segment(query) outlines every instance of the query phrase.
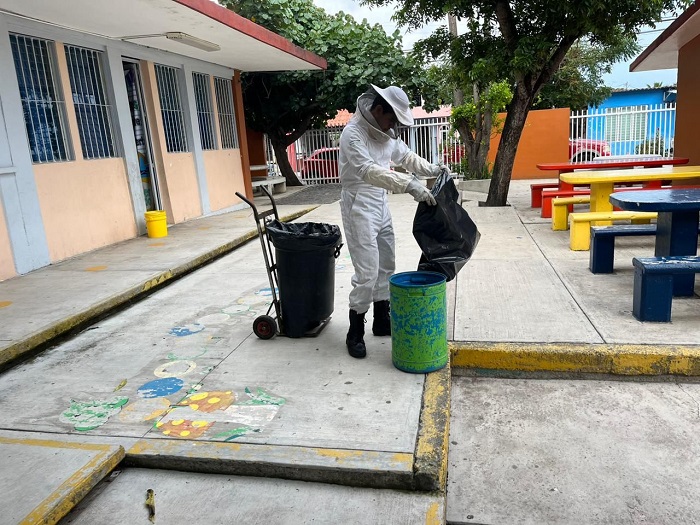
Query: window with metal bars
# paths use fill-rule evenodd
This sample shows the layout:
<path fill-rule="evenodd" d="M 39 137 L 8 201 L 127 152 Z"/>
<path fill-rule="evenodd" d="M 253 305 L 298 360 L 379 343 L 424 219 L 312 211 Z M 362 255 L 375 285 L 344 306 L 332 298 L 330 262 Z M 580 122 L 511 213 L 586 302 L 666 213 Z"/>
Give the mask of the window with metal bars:
<path fill-rule="evenodd" d="M 639 141 L 644 139 L 646 135 L 647 117 L 647 106 L 630 106 L 626 107 L 606 108 L 605 129 L 605 140 L 610 142 L 623 141 Z"/>
<path fill-rule="evenodd" d="M 59 162 L 72 159 L 65 122 L 65 103 L 55 73 L 55 64 L 52 41 L 14 34 L 10 34 L 10 41 L 23 111 L 27 135 L 33 163 Z"/>
<path fill-rule="evenodd" d="M 155 70 L 163 123 L 166 141 L 167 152 L 185 152 L 189 151 L 184 124 L 184 118 L 180 95 L 177 69 L 172 67 L 160 65 L 155 65 Z"/>
<path fill-rule="evenodd" d="M 221 136 L 222 148 L 226 149 L 239 148 L 232 92 L 232 83 L 230 79 L 219 78 L 215 77 L 215 91 Z"/>
<path fill-rule="evenodd" d="M 74 46 L 66 45 L 65 50 L 73 99 L 84 158 L 89 159 L 107 158 L 116 156 L 112 122 L 112 109 L 106 96 L 101 52 Z"/>
<path fill-rule="evenodd" d="M 216 149 L 216 143 L 214 129 L 214 117 L 210 89 L 209 75 L 198 73 L 193 73 L 193 83 L 201 142 L 201 146 L 203 150 L 211 150 Z"/>

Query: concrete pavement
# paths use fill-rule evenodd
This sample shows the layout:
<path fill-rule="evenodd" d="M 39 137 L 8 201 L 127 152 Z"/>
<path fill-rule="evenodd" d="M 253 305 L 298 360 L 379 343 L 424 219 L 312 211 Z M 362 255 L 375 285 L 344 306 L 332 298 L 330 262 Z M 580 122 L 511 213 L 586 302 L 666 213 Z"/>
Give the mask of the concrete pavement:
<path fill-rule="evenodd" d="M 266 495 L 250 503 L 261 508 L 302 488 L 306 499 L 294 499 L 290 507 L 308 510 L 303 521 L 295 514 L 260 514 L 257 523 L 439 523 L 444 519 L 447 458 L 450 397 L 450 368 L 427 376 L 400 373 L 391 366 L 390 340 L 367 336 L 369 357 L 361 362 L 347 357 L 344 347 L 351 266 L 345 248 L 337 262 L 334 318 L 318 338 L 259 340 L 252 335 L 252 320 L 267 309 L 269 293 L 259 242 L 244 243 L 255 235 L 255 224 L 248 208 L 175 226 L 164 239 L 136 238 L 0 284 L 0 362 L 9 365 L 17 356 L 53 345 L 57 334 L 84 328 L 79 334 L 0 375 L 0 412 L 3 416 L 0 450 L 18 446 L 16 441 L 45 440 L 122 448 L 126 456 L 118 481 L 103 481 L 81 508 L 65 519 L 98 524 L 106 516 L 121 516 L 114 523 L 132 523 L 144 511 L 135 480 L 147 479 L 157 493 L 182 494 L 192 485 L 231 478 L 233 485 L 212 490 L 212 501 L 224 501 L 236 487 L 259 485 Z M 649 252 L 652 240 L 634 240 L 618 249 L 615 275 L 594 277 L 587 270 L 587 253 L 569 252 L 567 232 L 553 232 L 529 207 L 527 182 L 513 182 L 509 208 L 479 208 L 480 194 L 466 193 L 465 205 L 483 233 L 475 255 L 449 288 L 451 349 L 454 373 L 505 374 L 532 371 L 695 375 L 700 335 L 697 298 L 674 300 L 673 324 L 639 323 L 631 317 L 631 255 Z M 486 442 L 450 436 L 450 492 L 458 495 L 455 483 L 473 492 L 473 483 L 496 482 L 469 477 L 452 465 L 474 465 L 470 455 L 476 446 L 486 458 L 503 453 L 495 438 L 501 428 L 466 424 L 477 412 L 461 405 L 451 418 L 456 428 L 479 429 Z M 390 198 L 397 236 L 397 271 L 414 270 L 419 253 L 410 231 L 415 205 L 409 197 L 397 194 Z M 448 518 L 455 523 L 520 523 L 517 505 L 500 514 L 492 510 L 500 505 L 486 484 L 476 507 L 462 506 L 449 498 Z M 34 508 L 46 510 L 82 466 L 45 459 L 56 476 Z M 340 224 L 338 203 L 318 207 L 300 220 Z M 321 503 L 330 497 L 356 502 L 368 514 Z M 463 400 L 471 390 L 460 387 L 470 379 L 457 377 L 451 400 Z M 314 206 L 285 206 L 280 198 L 280 214 L 291 218 Z M 618 404 L 618 419 L 636 418 L 633 404 Z M 201 523 L 229 522 L 233 514 L 217 514 L 220 506 Z M 75 501 L 93 483 L 75 479 Z M 117 316 L 99 319 L 111 308 L 126 306 L 144 296 Z M 238 479 L 236 475 L 283 477 L 288 481 Z M 403 488 L 426 490 L 408 504 Z M 187 477 L 160 471 L 156 467 L 189 471 Z M 374 488 L 329 488 L 319 482 Z M 475 405 L 488 402 L 486 394 L 470 399 Z M 215 258 L 215 262 L 188 275 L 193 268 Z M 192 407 L 211 402 L 211 412 Z"/>

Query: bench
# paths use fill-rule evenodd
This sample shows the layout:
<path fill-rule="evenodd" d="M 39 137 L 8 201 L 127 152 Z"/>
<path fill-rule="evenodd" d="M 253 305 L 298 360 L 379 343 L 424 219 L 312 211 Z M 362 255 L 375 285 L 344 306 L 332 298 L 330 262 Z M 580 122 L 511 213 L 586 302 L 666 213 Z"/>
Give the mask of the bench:
<path fill-rule="evenodd" d="M 552 229 L 556 231 L 564 230 L 568 229 L 568 222 L 569 212 L 572 211 L 573 205 L 580 204 L 590 203 L 590 195 L 580 195 L 578 196 L 565 197 L 553 199 L 552 204 Z"/>
<path fill-rule="evenodd" d="M 531 191 L 531 208 L 538 208 L 542 206 L 542 190 L 546 188 L 558 188 L 560 184 L 556 183 L 539 183 L 530 185 Z"/>
<path fill-rule="evenodd" d="M 286 192 L 286 181 L 285 177 L 281 176 L 268 176 L 266 177 L 253 177 L 251 182 L 253 189 L 263 186 L 267 187 L 268 191 L 275 194 L 280 193 Z"/>
<path fill-rule="evenodd" d="M 651 219 L 658 217 L 656 212 L 615 211 L 605 211 L 603 212 L 581 212 L 571 213 L 569 217 L 570 223 L 570 249 L 574 251 L 587 251 L 590 247 L 590 226 L 595 222 L 607 222 L 621 220 L 629 220 L 636 224 L 645 223 L 649 223 Z"/>
<path fill-rule="evenodd" d="M 590 195 L 590 190 L 586 189 L 584 190 L 567 190 L 545 191 L 542 192 L 541 201 L 541 211 L 540 216 L 543 218 L 551 218 L 553 213 L 552 204 L 552 199 L 559 197 L 569 197 L 579 195 Z M 614 192 L 623 191 L 642 191 L 651 189 L 656 186 L 652 186 L 650 183 L 644 186 L 624 186 L 626 185 L 616 186 L 613 190 Z M 677 188 L 689 187 L 691 186 L 677 186 Z M 569 205 L 569 212 L 573 211 L 572 207 Z"/>
<path fill-rule="evenodd" d="M 591 272 L 595 274 L 604 273 L 612 273 L 614 265 L 614 250 L 616 237 L 624 237 L 656 235 L 656 224 L 621 224 L 617 225 L 599 227 L 591 226 L 591 241 L 589 263 L 589 268 Z"/>
<path fill-rule="evenodd" d="M 673 281 L 674 275 L 692 274 L 700 273 L 700 256 L 682 256 L 633 258 L 633 264 L 635 269 L 633 299 L 633 316 L 641 321 L 666 322 L 671 322 L 671 310 L 673 295 Z"/>
<path fill-rule="evenodd" d="M 541 207 L 540 218 L 552 218 L 552 203 L 555 198 L 581 196 L 590 195 L 590 190 L 586 189 L 582 189 L 578 190 L 565 190 L 543 191 L 541 198 Z M 574 211 L 570 206 L 569 211 Z"/>
<path fill-rule="evenodd" d="M 656 235 L 656 224 L 622 224 L 617 225 L 598 227 L 591 227 L 591 240 L 589 264 L 590 271 L 595 274 L 604 273 L 613 273 L 614 259 L 615 237 L 628 237 L 637 236 Z"/>

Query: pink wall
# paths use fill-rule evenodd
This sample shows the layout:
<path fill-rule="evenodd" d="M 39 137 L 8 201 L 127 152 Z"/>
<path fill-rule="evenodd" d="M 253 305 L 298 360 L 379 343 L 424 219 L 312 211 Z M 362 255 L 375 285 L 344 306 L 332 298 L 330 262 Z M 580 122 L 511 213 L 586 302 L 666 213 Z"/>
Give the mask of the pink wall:
<path fill-rule="evenodd" d="M 161 184 L 161 194 L 169 223 L 180 223 L 201 216 L 202 212 L 199 194 L 199 188 L 195 170 L 194 157 L 193 153 L 168 153 L 163 149 L 159 152 L 155 152 L 155 156 L 161 160 L 158 162 L 159 180 L 165 179 L 166 185 Z M 163 133 L 161 128 L 158 133 Z"/>
<path fill-rule="evenodd" d="M 167 212 L 168 223 L 179 223 L 202 215 L 199 193 L 193 154 L 188 152 L 178 153 L 168 153 L 167 149 L 156 81 L 154 63 L 142 61 L 142 71 L 147 110 L 151 126 L 153 147 L 160 192 L 163 208 Z"/>
<path fill-rule="evenodd" d="M 211 210 L 216 211 L 233 205 L 241 201 L 234 193 L 239 192 L 245 195 L 245 188 L 239 148 L 220 150 L 203 151 L 203 155 Z"/>
<path fill-rule="evenodd" d="M 16 275 L 13 259 L 13 255 L 6 224 L 3 206 L 0 200 L 0 281 L 7 279 Z"/>
<path fill-rule="evenodd" d="M 235 191 L 245 195 L 246 193 L 245 180 L 243 174 L 243 167 L 242 150 L 238 149 L 223 149 L 203 151 L 203 156 L 211 211 L 217 211 L 231 206 L 242 201 L 235 195 Z M 217 144 L 222 144 L 219 122 L 214 127 Z M 218 109 L 216 98 L 212 96 L 213 113 L 218 116 Z M 214 79 L 210 76 L 210 92 L 215 93 Z"/>
<path fill-rule="evenodd" d="M 137 232 L 127 180 L 126 168 L 122 158 L 84 160 L 79 137 L 79 132 L 72 99 L 69 95 L 65 98 L 67 122 L 74 151 L 74 161 L 33 165 L 42 216 L 51 261 L 56 262 L 72 256 L 137 236 Z M 57 64 L 64 93 L 71 93 L 65 54 L 61 43 L 57 43 Z"/>
<path fill-rule="evenodd" d="M 137 233 L 123 158 L 108 159 L 35 165 L 34 169 L 41 211 L 51 260 L 55 262 L 87 251 L 135 237 Z"/>

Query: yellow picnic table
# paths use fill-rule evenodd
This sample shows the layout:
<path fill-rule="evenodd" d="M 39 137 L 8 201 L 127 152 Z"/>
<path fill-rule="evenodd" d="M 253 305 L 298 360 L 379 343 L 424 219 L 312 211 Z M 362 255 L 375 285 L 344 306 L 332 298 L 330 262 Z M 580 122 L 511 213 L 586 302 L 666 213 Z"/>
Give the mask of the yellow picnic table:
<path fill-rule="evenodd" d="M 609 198 L 616 184 L 633 183 L 643 183 L 700 178 L 700 166 L 689 166 L 671 166 L 655 168 L 641 168 L 610 170 L 577 171 L 560 174 L 560 181 L 575 185 L 590 185 L 590 212 L 609 212 L 613 210 L 613 206 L 610 202 Z"/>

